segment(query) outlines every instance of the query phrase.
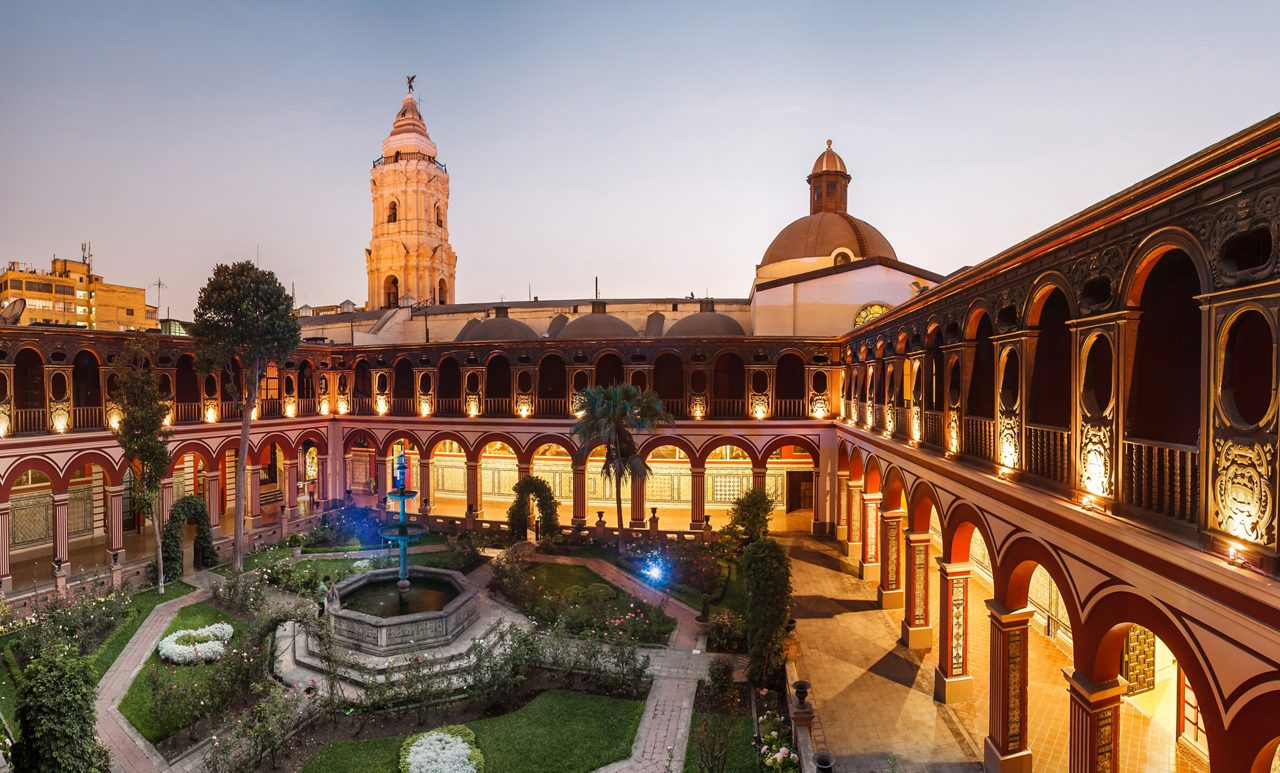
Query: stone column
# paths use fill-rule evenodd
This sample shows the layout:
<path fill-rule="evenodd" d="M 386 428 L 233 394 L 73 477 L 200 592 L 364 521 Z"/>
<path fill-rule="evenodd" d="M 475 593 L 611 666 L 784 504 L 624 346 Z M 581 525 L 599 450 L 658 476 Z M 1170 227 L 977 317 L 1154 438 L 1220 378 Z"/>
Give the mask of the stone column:
<path fill-rule="evenodd" d="M 125 559 L 123 540 L 123 485 L 106 485 L 105 490 L 105 515 L 108 544 L 107 552 L 113 589 L 119 589 L 122 584 L 122 570 Z"/>
<path fill-rule="evenodd" d="M 8 501 L 0 502 L 0 592 L 7 593 L 12 593 L 12 580 L 10 562 L 11 520 L 10 504 Z"/>
<path fill-rule="evenodd" d="M 61 570 L 55 570 L 55 578 L 58 582 L 61 590 L 65 587 L 65 577 L 70 567 L 69 542 L 69 491 L 55 493 L 53 498 L 54 516 L 54 553 L 55 565 L 58 559 L 62 559 Z"/>
<path fill-rule="evenodd" d="M 766 491 L 766 480 L 767 466 L 752 466 L 752 488 L 759 491 Z"/>
<path fill-rule="evenodd" d="M 586 527 L 587 501 L 586 464 L 574 462 L 572 468 L 572 526 L 581 527 Z"/>
<path fill-rule="evenodd" d="M 1028 676 L 1027 666 L 1029 623 L 1035 612 L 1029 607 L 1013 611 L 994 600 L 987 600 L 991 620 L 990 656 L 989 734 L 985 740 L 984 769 L 989 773 L 1029 772 L 1033 770 L 1032 753 L 1028 747 L 1027 730 L 1027 698 Z"/>
<path fill-rule="evenodd" d="M 419 456 L 419 494 L 418 501 L 419 513 L 423 515 L 430 515 L 432 510 L 432 500 L 433 470 L 431 456 Z"/>
<path fill-rule="evenodd" d="M 476 460 L 466 460 L 466 499 L 468 507 L 475 519 L 483 519 L 480 473 L 480 462 Z"/>
<path fill-rule="evenodd" d="M 217 470 L 206 470 L 204 474 L 205 494 L 205 500 L 210 520 L 211 527 L 216 528 L 220 526 L 223 501 L 220 490 L 220 476 Z"/>
<path fill-rule="evenodd" d="M 1121 676 L 1102 684 L 1093 683 L 1077 671 L 1063 669 L 1071 698 L 1069 748 L 1069 773 L 1110 773 L 1122 767 L 1118 759 L 1120 728 L 1119 712 L 1121 699 L 1128 687 L 1128 682 Z"/>
<path fill-rule="evenodd" d="M 705 503 L 705 467 L 695 467 L 691 466 L 690 470 L 691 476 L 690 500 L 691 510 L 690 531 L 702 531 L 706 522 Z"/>
<path fill-rule="evenodd" d="M 631 478 L 630 513 L 628 528 L 635 529 L 644 529 L 646 517 L 645 512 L 646 491 L 644 481 L 633 477 Z"/>
<path fill-rule="evenodd" d="M 159 501 L 159 509 L 156 515 L 162 528 L 167 521 L 174 502 L 174 481 L 172 477 L 162 480 Z"/>
<path fill-rule="evenodd" d="M 325 455 L 318 455 L 317 462 L 316 495 L 318 508 L 324 509 L 330 500 L 336 498 L 333 493 L 338 487 L 334 486 L 329 477 L 328 460 Z"/>
<path fill-rule="evenodd" d="M 256 529 L 261 525 L 261 478 L 260 467 L 255 465 L 246 465 L 245 472 L 246 477 L 245 486 L 247 497 L 246 513 L 244 517 L 245 523 Z"/>
<path fill-rule="evenodd" d="M 930 624 L 929 605 L 928 559 L 930 536 L 929 531 L 921 532 L 908 531 L 905 536 L 906 558 L 906 610 L 902 624 L 902 643 L 909 649 L 920 650 L 932 647 L 932 629 Z"/>
<path fill-rule="evenodd" d="M 887 510 L 880 513 L 880 588 L 876 594 L 881 609 L 902 609 L 903 602 L 902 583 L 902 550 L 898 543 L 899 535 L 902 531 L 902 522 L 907 514 L 900 510 Z"/>
<path fill-rule="evenodd" d="M 940 648 L 935 677 L 934 696 L 937 701 L 944 703 L 956 703 L 971 700 L 973 695 L 973 678 L 969 671 L 967 655 L 968 597 L 968 583 L 972 565 L 965 563 L 946 563 L 938 559 L 939 571 Z"/>
<path fill-rule="evenodd" d="M 837 486 L 834 494 L 835 504 L 835 519 L 833 535 L 839 538 L 841 526 L 845 528 L 848 520 L 850 483 L 847 469 L 842 469 L 837 474 Z"/>
<path fill-rule="evenodd" d="M 298 484 L 299 480 L 298 463 L 297 459 L 285 459 L 285 473 L 284 512 L 286 518 L 282 519 L 285 523 L 298 517 Z"/>
<path fill-rule="evenodd" d="M 845 556 L 851 558 L 862 556 L 862 536 L 861 525 L 863 521 L 863 508 L 862 485 L 860 481 L 856 483 L 851 483 L 848 490 L 848 499 L 845 540 Z"/>
<path fill-rule="evenodd" d="M 864 514 L 861 525 L 862 541 L 862 551 L 860 573 L 862 579 L 871 582 L 879 582 L 881 575 L 879 544 L 880 516 L 879 510 L 882 496 L 879 492 L 863 494 Z"/>

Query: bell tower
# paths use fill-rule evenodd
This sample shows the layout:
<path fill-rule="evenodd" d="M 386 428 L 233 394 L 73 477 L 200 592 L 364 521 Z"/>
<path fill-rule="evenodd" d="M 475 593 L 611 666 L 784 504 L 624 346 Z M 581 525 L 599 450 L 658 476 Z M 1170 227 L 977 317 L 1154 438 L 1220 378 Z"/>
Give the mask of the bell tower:
<path fill-rule="evenodd" d="M 455 296 L 456 256 L 448 240 L 449 177 L 445 165 L 437 160 L 435 144 L 428 135 L 414 91 L 414 75 L 408 79 L 408 91 L 396 116 L 391 132 L 382 144 L 382 156 L 374 162 L 371 172 L 371 193 L 373 213 L 372 235 L 366 254 L 368 284 L 367 309 L 374 309 L 419 303 L 442 304 L 453 303 Z"/>

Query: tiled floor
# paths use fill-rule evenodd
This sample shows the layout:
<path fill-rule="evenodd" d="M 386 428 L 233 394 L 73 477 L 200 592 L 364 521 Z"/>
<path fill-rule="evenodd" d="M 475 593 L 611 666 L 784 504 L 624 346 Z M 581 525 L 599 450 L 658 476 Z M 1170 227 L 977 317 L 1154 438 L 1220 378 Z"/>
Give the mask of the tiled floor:
<path fill-rule="evenodd" d="M 990 592 L 979 584 L 971 589 L 969 614 L 970 664 L 974 679 L 974 701 L 944 706 L 931 699 L 937 651 L 913 652 L 898 645 L 902 612 L 877 610 L 875 585 L 857 579 L 835 551 L 836 544 L 798 535 L 786 535 L 784 539 L 793 558 L 798 644 L 797 663 L 801 676 L 813 684 L 812 698 L 820 721 L 820 742 L 838 758 L 843 773 L 886 770 L 890 753 L 899 757 L 901 771 L 978 770 L 988 726 L 989 654 L 989 615 L 984 603 Z M 1070 657 L 1038 628 L 1031 638 L 1029 656 L 1029 742 L 1037 770 L 1066 771 L 1068 762 L 1069 698 L 1062 669 L 1070 666 Z M 1121 710 L 1121 756 L 1115 769 L 1125 771 L 1193 773 L 1208 768 L 1192 755 L 1179 755 L 1167 723 L 1155 723 L 1126 700 Z M 930 590 L 936 603 L 937 569 L 930 576 Z M 937 608 L 930 609 L 937 642 Z"/>

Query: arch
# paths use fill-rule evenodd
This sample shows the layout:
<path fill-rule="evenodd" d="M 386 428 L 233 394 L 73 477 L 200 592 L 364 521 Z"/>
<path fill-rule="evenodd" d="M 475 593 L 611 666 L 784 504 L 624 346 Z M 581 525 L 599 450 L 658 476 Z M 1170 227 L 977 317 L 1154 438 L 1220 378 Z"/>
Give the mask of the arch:
<path fill-rule="evenodd" d="M 625 383 L 625 371 L 622 358 L 619 353 L 613 350 L 606 350 L 597 356 L 594 363 L 594 386 L 607 386 Z"/>
<path fill-rule="evenodd" d="M 38 471 L 48 478 L 54 492 L 64 492 L 67 487 L 67 480 L 55 466 L 43 457 L 27 456 L 22 458 L 10 468 L 0 484 L 0 499 L 8 501 L 13 483 L 26 471 Z"/>
<path fill-rule="evenodd" d="M 1071 383 L 1072 337 L 1066 322 L 1076 315 L 1070 297 L 1060 286 L 1046 282 L 1040 290 L 1041 294 L 1034 306 L 1035 325 L 1039 330 L 1030 367 L 1027 395 L 1028 401 L 1026 416 L 1029 423 L 1064 428 L 1070 425 L 1072 393 Z"/>
<path fill-rule="evenodd" d="M 848 470 L 850 483 L 862 484 L 865 475 L 864 468 L 864 455 L 858 447 L 855 445 L 851 447 Z"/>
<path fill-rule="evenodd" d="M 283 452 L 287 454 L 291 452 L 296 456 L 296 448 L 292 440 L 282 433 L 274 432 L 260 438 L 256 446 L 251 446 L 251 458 L 255 460 L 260 464 L 266 464 L 269 459 L 270 448 L 273 444 L 280 446 Z"/>
<path fill-rule="evenodd" d="M 409 429 L 399 428 L 393 430 L 385 436 L 377 447 L 377 452 L 381 458 L 389 455 L 394 444 L 398 441 L 402 440 L 413 445 L 421 451 L 423 445 L 418 435 Z"/>
<path fill-rule="evenodd" d="M 1067 573 L 1052 550 L 1038 539 L 1024 532 L 1013 536 L 1000 553 L 998 566 L 993 566 L 994 598 L 1010 609 L 1021 609 L 1028 606 L 1031 576 L 1037 566 L 1043 569 L 1050 575 L 1065 604 L 1073 632 L 1083 628 L 1081 608 Z"/>
<path fill-rule="evenodd" d="M 486 446 L 494 442 L 499 442 L 509 446 L 519 461 L 524 455 L 524 447 L 512 436 L 506 433 L 497 431 L 490 431 L 480 436 L 468 451 L 467 458 L 469 462 L 479 462 L 482 454 Z"/>
<path fill-rule="evenodd" d="M 979 298 L 972 303 L 966 313 L 964 319 L 963 337 L 967 340 L 972 340 L 976 338 L 978 331 L 978 327 L 984 316 L 990 321 L 996 316 L 986 298 Z"/>
<path fill-rule="evenodd" d="M 996 371 L 995 348 L 990 338 L 994 333 L 992 317 L 984 311 L 975 317 L 972 325 L 973 333 L 968 337 L 975 341 L 972 366 L 967 395 L 966 415 L 990 419 L 995 417 L 995 379 Z"/>
<path fill-rule="evenodd" d="M 100 374 L 100 359 L 96 352 L 90 349 L 82 349 L 77 352 L 72 361 L 71 394 L 72 402 L 75 407 L 101 407 L 103 403 L 102 386 Z"/>
<path fill-rule="evenodd" d="M 817 444 L 812 440 L 806 437 L 793 435 L 783 435 L 772 438 L 760 451 L 759 458 L 762 462 L 767 460 L 774 451 L 788 445 L 794 445 L 806 451 L 810 456 L 815 467 L 819 464 L 819 450 Z"/>
<path fill-rule="evenodd" d="M 691 465 L 698 457 L 697 449 L 688 440 L 681 436 L 672 434 L 664 434 L 662 435 L 650 435 L 640 445 L 638 452 L 642 459 L 647 460 L 652 451 L 664 446 L 671 446 L 679 449 L 687 455 Z"/>
<path fill-rule="evenodd" d="M 459 400 L 462 395 L 462 385 L 461 368 L 456 358 L 450 354 L 439 359 L 437 366 L 437 380 L 436 387 L 439 399 L 446 399 Z"/>
<path fill-rule="evenodd" d="M 240 438 L 232 436 L 226 438 L 214 448 L 213 457 L 215 464 L 220 465 L 226 460 L 226 456 L 229 451 L 235 451 L 238 455 L 240 448 Z M 250 456 L 252 459 L 253 453 L 253 447 L 251 441 L 250 446 Z"/>
<path fill-rule="evenodd" d="M 873 455 L 869 455 L 865 458 L 863 478 L 865 494 L 880 494 L 882 478 L 879 460 Z"/>
<path fill-rule="evenodd" d="M 434 452 L 437 445 L 441 442 L 447 440 L 457 443 L 461 448 L 466 458 L 472 459 L 472 452 L 469 442 L 461 435 L 455 432 L 446 430 L 442 430 L 430 434 L 425 437 L 420 449 L 425 456 L 431 456 Z"/>
<path fill-rule="evenodd" d="M 776 365 L 774 391 L 775 398 L 779 399 L 804 400 L 806 396 L 806 390 L 804 364 L 800 356 L 792 352 L 788 352 L 779 357 Z"/>
<path fill-rule="evenodd" d="M 972 536 L 976 531 L 980 536 L 992 564 L 993 576 L 998 564 L 995 542 L 985 518 L 977 508 L 965 501 L 957 501 L 941 516 L 943 556 L 943 562 L 962 563 L 970 560 L 969 552 Z"/>
<path fill-rule="evenodd" d="M 568 452 L 571 457 L 573 456 L 576 446 L 571 438 L 561 435 L 550 433 L 537 434 L 529 439 L 523 449 L 517 449 L 518 458 L 523 462 L 532 463 L 534 455 L 545 445 L 556 445 Z"/>
<path fill-rule="evenodd" d="M 446 280 L 442 278 L 438 280 L 437 303 L 442 304 L 447 304 L 449 303 L 447 291 L 448 287 Z"/>
<path fill-rule="evenodd" d="M 894 465 L 887 465 L 881 487 L 881 509 L 890 511 L 897 510 L 905 510 L 907 506 L 906 493 L 908 489 L 900 469 Z"/>
<path fill-rule="evenodd" d="M 1119 296 L 1127 307 L 1137 306 L 1151 271 L 1163 256 L 1171 251 L 1180 250 L 1187 254 L 1197 273 L 1201 293 L 1207 292 L 1212 286 L 1212 274 L 1208 259 L 1200 242 L 1190 233 L 1184 229 L 1176 227 L 1165 227 L 1150 234 L 1141 241 L 1128 260 L 1121 284 Z"/>
<path fill-rule="evenodd" d="M 391 396 L 396 399 L 413 399 L 416 388 L 412 362 L 406 357 L 401 356 L 396 359 L 393 365 Z"/>
<path fill-rule="evenodd" d="M 1038 327 L 1040 323 L 1040 316 L 1049 297 L 1055 290 L 1060 291 L 1067 304 L 1069 320 L 1079 317 L 1079 308 L 1073 287 L 1068 279 L 1058 271 L 1048 271 L 1038 276 L 1025 300 L 1021 314 L 1026 327 Z"/>
<path fill-rule="evenodd" d="M 316 428 L 308 428 L 299 435 L 296 442 L 298 447 L 302 448 L 305 442 L 311 442 L 318 450 L 320 454 L 328 454 L 328 440 L 325 434 Z"/>
<path fill-rule="evenodd" d="M 699 465 L 704 466 L 711 452 L 722 446 L 733 446 L 744 452 L 751 461 L 753 467 L 763 467 L 763 458 L 756 448 L 746 440 L 736 436 L 717 436 L 703 442 L 699 447 L 695 458 Z"/>
<path fill-rule="evenodd" d="M 936 490 L 933 485 L 923 479 L 918 479 L 911 489 L 908 501 L 908 522 L 910 530 L 917 532 L 926 532 L 930 530 L 931 511 L 936 511 L 940 520 L 943 509 Z"/>
<path fill-rule="evenodd" d="M 664 400 L 682 400 L 684 396 L 684 388 L 685 372 L 683 359 L 675 353 L 667 351 L 659 354 L 654 360 L 653 371 L 654 390 Z"/>
<path fill-rule="evenodd" d="M 171 450 L 171 462 L 169 468 L 171 474 L 178 462 L 187 454 L 194 454 L 204 462 L 206 469 L 213 469 L 215 464 L 214 460 L 218 458 L 204 441 L 198 440 L 187 440 L 180 443 Z"/>
<path fill-rule="evenodd" d="M 717 355 L 713 362 L 711 385 L 711 396 L 713 400 L 740 400 L 745 399 L 746 391 L 746 368 L 744 359 L 735 351 L 726 351 Z"/>
<path fill-rule="evenodd" d="M 11 388 L 14 409 L 46 409 L 46 391 L 44 381 L 44 358 L 38 349 L 28 346 L 20 349 L 14 356 L 13 382 Z"/>
<path fill-rule="evenodd" d="M 398 202 L 394 199 L 388 204 L 387 212 L 386 223 L 391 224 L 396 223 L 398 219 Z"/>
<path fill-rule="evenodd" d="M 352 448 L 353 442 L 362 437 L 367 443 L 369 448 L 376 452 L 379 449 L 380 445 L 376 437 L 370 430 L 358 427 L 353 427 L 346 430 L 343 436 L 343 450 L 344 454 Z"/>
<path fill-rule="evenodd" d="M 124 468 L 123 461 L 113 459 L 103 452 L 98 450 L 87 450 L 76 454 L 65 465 L 63 478 L 69 481 L 76 470 L 87 465 L 95 465 L 102 469 L 107 485 L 119 485 L 123 482 Z"/>

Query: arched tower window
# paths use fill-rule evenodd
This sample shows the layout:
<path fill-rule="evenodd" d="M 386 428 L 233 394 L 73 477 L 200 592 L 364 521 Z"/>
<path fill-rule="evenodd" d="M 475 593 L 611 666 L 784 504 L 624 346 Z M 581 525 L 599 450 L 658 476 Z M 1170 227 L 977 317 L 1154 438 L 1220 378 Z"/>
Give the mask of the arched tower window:
<path fill-rule="evenodd" d="M 393 275 L 387 277 L 384 281 L 384 297 L 385 299 L 384 308 L 393 308 L 399 306 L 399 289 L 398 278 Z"/>
<path fill-rule="evenodd" d="M 442 304 L 448 304 L 447 285 L 446 280 L 442 278 L 438 281 L 437 303 Z"/>
<path fill-rule="evenodd" d="M 393 223 L 397 222 L 398 216 L 398 202 L 392 201 L 388 207 L 387 223 Z"/>
<path fill-rule="evenodd" d="M 438 227 L 443 227 L 443 220 L 440 206 L 437 203 L 435 206 L 435 222 Z"/>

